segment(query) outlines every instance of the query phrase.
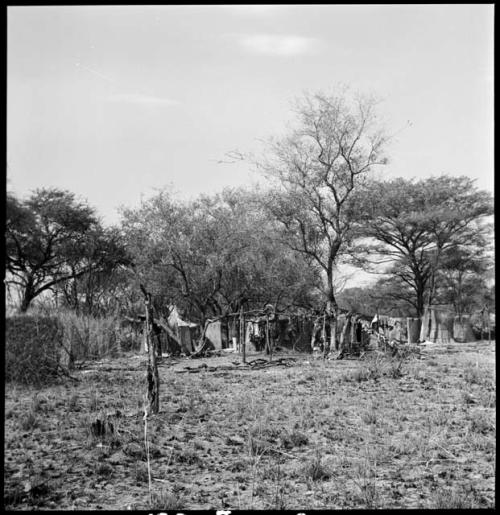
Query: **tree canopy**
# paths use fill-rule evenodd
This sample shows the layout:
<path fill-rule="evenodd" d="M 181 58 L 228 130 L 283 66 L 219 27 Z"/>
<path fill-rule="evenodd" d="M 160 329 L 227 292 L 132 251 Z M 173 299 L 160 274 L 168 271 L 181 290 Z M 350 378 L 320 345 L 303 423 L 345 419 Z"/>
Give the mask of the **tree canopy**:
<path fill-rule="evenodd" d="M 357 223 L 357 234 L 358 242 L 353 253 L 357 264 L 370 269 L 379 268 L 381 263 L 389 264 L 390 268 L 383 271 L 396 277 L 413 290 L 414 300 L 407 299 L 415 306 L 418 316 L 422 316 L 425 302 L 432 302 L 436 292 L 435 282 L 446 255 L 462 249 L 485 248 L 492 230 L 486 218 L 494 212 L 491 195 L 476 188 L 470 178 L 443 175 L 419 180 L 409 180 L 401 178 L 382 181 L 371 181 L 356 193 L 360 216 Z"/>
<path fill-rule="evenodd" d="M 203 321 L 207 318 L 237 311 L 243 306 L 247 309 L 260 308 L 270 303 L 281 309 L 291 305 L 310 304 L 311 290 L 318 281 L 316 273 L 305 267 L 303 261 L 287 249 L 280 246 L 274 224 L 259 210 L 251 192 L 228 189 L 214 196 L 201 196 L 194 200 L 182 203 L 176 200 L 165 190 L 147 201 L 137 210 L 124 210 L 122 227 L 135 263 L 138 276 L 165 306 L 176 303 L 193 319 Z"/>
<path fill-rule="evenodd" d="M 118 259 L 124 259 L 123 254 L 116 256 L 117 248 L 110 249 L 110 239 L 102 228 L 93 208 L 86 203 L 78 201 L 73 193 L 58 189 L 43 188 L 34 191 L 27 200 L 19 200 L 12 194 L 7 194 L 6 217 L 6 255 L 7 283 L 18 287 L 21 295 L 20 310 L 25 312 L 33 300 L 43 292 L 50 290 L 70 279 L 76 279 L 88 272 L 104 270 Z"/>

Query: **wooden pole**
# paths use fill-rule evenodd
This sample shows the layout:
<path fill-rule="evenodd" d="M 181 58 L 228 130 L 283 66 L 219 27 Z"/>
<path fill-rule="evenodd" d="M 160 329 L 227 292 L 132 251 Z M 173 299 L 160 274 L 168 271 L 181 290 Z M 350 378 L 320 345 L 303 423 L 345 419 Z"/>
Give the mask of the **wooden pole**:
<path fill-rule="evenodd" d="M 323 358 L 326 358 L 327 350 L 327 344 L 326 325 L 326 313 L 324 313 L 323 318 L 322 334 L 323 346 Z"/>
<path fill-rule="evenodd" d="M 270 356 L 269 361 L 273 360 L 272 359 L 271 348 L 270 344 L 269 329 L 269 316 L 270 315 L 266 314 L 266 351 Z"/>
<path fill-rule="evenodd" d="M 147 380 L 147 394 L 150 412 L 155 414 L 159 412 L 159 376 L 156 358 L 157 351 L 155 342 L 153 326 L 154 321 L 152 304 L 151 299 L 151 295 L 141 284 L 141 289 L 144 295 L 146 320 L 145 323 L 146 341 L 148 348 L 148 363 L 146 376 Z"/>
<path fill-rule="evenodd" d="M 483 308 L 481 311 L 481 341 L 485 340 L 483 335 L 485 331 L 484 330 L 484 324 L 485 326 L 484 320 L 484 316 L 485 309 L 484 305 Z"/>
<path fill-rule="evenodd" d="M 272 361 L 273 351 L 274 344 L 274 340 L 270 335 L 269 339 L 270 343 L 270 361 Z M 276 324 L 276 321 L 275 322 Z M 269 329 L 268 330 L 269 332 Z"/>
<path fill-rule="evenodd" d="M 241 346 L 242 358 L 242 362 L 245 363 L 246 361 L 246 344 L 245 340 L 246 336 L 245 332 L 245 321 L 243 311 L 243 307 L 241 307 L 240 310 L 240 338 Z"/>
<path fill-rule="evenodd" d="M 490 307 L 486 306 L 487 328 L 488 330 L 488 343 L 491 343 L 491 330 L 489 312 L 489 308 Z"/>

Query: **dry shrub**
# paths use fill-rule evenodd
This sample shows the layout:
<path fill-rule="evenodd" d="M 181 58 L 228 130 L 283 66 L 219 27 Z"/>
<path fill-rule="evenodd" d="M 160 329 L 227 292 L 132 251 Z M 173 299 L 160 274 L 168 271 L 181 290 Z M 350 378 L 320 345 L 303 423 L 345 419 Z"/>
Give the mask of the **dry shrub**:
<path fill-rule="evenodd" d="M 467 509 L 484 508 L 487 502 L 480 493 L 476 491 L 472 485 L 461 486 L 450 489 L 440 489 L 435 492 L 431 499 L 431 508 L 443 510 L 458 509 Z"/>
<path fill-rule="evenodd" d="M 485 368 L 480 367 L 478 363 L 468 362 L 465 367 L 463 375 L 464 379 L 467 384 L 472 385 L 476 384 L 487 388 L 491 390 L 495 390 L 495 380 L 491 371 Z"/>
<path fill-rule="evenodd" d="M 63 329 L 56 317 L 22 314 L 6 318 L 5 349 L 5 378 L 7 382 L 13 381 L 23 384 L 34 385 L 49 384 L 59 377 L 62 366 L 62 349 Z"/>
<path fill-rule="evenodd" d="M 83 361 L 107 357 L 116 356 L 119 350 L 117 330 L 117 320 L 113 317 L 95 318 L 76 314 L 68 311 L 59 312 L 57 317 L 64 330 L 63 343 L 65 348 L 68 349 L 70 366 L 76 361 Z"/>
<path fill-rule="evenodd" d="M 312 481 L 328 480 L 333 474 L 330 468 L 325 465 L 322 461 L 322 456 L 318 449 L 316 450 L 315 455 L 302 469 L 302 473 L 305 477 L 314 480 Z"/>
<path fill-rule="evenodd" d="M 159 491 L 155 491 L 151 493 L 150 504 L 150 509 L 165 510 L 181 510 L 185 505 L 185 500 L 183 496 L 179 493 L 175 491 L 170 491 L 166 489 L 163 489 Z"/>
<path fill-rule="evenodd" d="M 94 318 L 86 316 L 81 316 L 69 311 L 58 312 L 52 315 L 34 310 L 28 314 L 20 314 L 6 318 L 6 327 L 5 376 L 6 380 L 33 385 L 49 384 L 63 372 L 73 368 L 75 361 L 83 362 L 89 360 L 116 356 L 120 349 L 117 319 L 113 317 Z"/>
<path fill-rule="evenodd" d="M 305 434 L 294 429 L 285 432 L 280 438 L 280 446 L 286 449 L 291 449 L 295 447 L 298 447 L 306 445 L 309 443 L 309 439 Z"/>

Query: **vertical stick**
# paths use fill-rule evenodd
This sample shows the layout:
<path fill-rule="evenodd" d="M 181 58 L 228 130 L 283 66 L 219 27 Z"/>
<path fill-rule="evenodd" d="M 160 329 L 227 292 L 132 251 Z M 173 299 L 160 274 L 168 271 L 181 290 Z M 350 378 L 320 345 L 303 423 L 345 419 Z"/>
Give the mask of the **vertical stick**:
<path fill-rule="evenodd" d="M 270 361 L 272 361 L 272 357 L 274 344 L 274 339 L 269 336 L 270 354 Z M 270 332 L 269 327 L 269 321 L 268 324 L 268 333 Z M 276 321 L 275 322 L 276 324 Z"/>
<path fill-rule="evenodd" d="M 485 309 L 484 305 L 483 308 L 481 311 L 481 341 L 485 340 L 483 335 L 485 331 L 485 327 L 484 329 L 485 324 L 484 319 L 484 314 Z"/>
<path fill-rule="evenodd" d="M 242 321 L 243 315 L 243 311 L 241 306 L 240 305 L 239 322 L 238 327 L 239 331 L 238 340 L 239 340 L 238 345 L 238 349 L 241 354 L 242 351 L 242 346 L 243 336 L 242 338 L 243 332 L 243 319 Z"/>
<path fill-rule="evenodd" d="M 326 357 L 327 352 L 327 348 L 328 344 L 327 345 L 326 325 L 326 311 L 323 316 L 322 336 L 323 344 L 323 359 L 327 358 Z"/>
<path fill-rule="evenodd" d="M 243 313 L 243 308 L 241 308 L 241 314 L 243 325 L 243 337 L 241 341 L 242 349 L 242 359 L 243 363 L 246 363 L 247 355 L 246 357 L 247 343 L 247 332 L 246 327 L 245 316 Z"/>
<path fill-rule="evenodd" d="M 240 307 L 240 339 L 241 343 L 242 361 L 244 364 L 246 361 L 246 335 L 245 320 L 243 312 L 243 307 Z"/>
<path fill-rule="evenodd" d="M 270 354 L 271 351 L 270 347 L 269 330 L 269 316 L 270 315 L 266 314 L 266 353 L 269 354 Z M 271 361 L 271 356 L 270 359 L 269 361 Z"/>
<path fill-rule="evenodd" d="M 489 312 L 489 308 L 487 305 L 486 308 L 487 325 L 488 331 L 488 343 L 491 343 L 491 330 Z"/>
<path fill-rule="evenodd" d="M 146 311 L 146 340 L 148 347 L 148 357 L 147 376 L 148 393 L 147 395 L 150 409 L 152 413 L 159 413 L 159 376 L 156 358 L 157 351 L 153 331 L 153 325 L 154 321 L 153 314 L 153 310 L 151 300 L 151 295 L 141 284 L 141 290 L 143 291 Z"/>
<path fill-rule="evenodd" d="M 148 481 L 150 500 L 151 502 L 152 484 L 150 461 L 149 444 L 147 436 L 148 430 L 147 422 L 148 418 L 148 410 L 146 405 L 144 412 L 144 418 L 143 416 L 144 424 L 144 433 L 145 449 L 147 458 L 148 476 Z"/>

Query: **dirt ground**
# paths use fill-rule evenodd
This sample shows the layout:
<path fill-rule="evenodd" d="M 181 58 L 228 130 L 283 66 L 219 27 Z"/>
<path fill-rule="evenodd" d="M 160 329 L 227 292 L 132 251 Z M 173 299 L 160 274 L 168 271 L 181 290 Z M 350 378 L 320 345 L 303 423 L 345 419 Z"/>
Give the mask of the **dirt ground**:
<path fill-rule="evenodd" d="M 68 380 L 59 385 L 36 390 L 7 383 L 5 405 L 4 505 L 9 509 L 297 509 L 386 508 L 494 508 L 496 429 L 495 343 L 477 342 L 468 344 L 422 345 L 420 355 L 401 360 L 388 358 L 373 350 L 360 360 L 325 361 L 309 355 L 291 355 L 296 361 L 259 369 L 237 365 L 241 358 L 234 354 L 216 358 L 163 360 L 160 366 L 161 390 L 160 413 L 147 421 L 151 482 L 151 492 L 144 436 L 143 404 L 146 355 L 133 355 L 92 364 L 74 373 L 79 383 Z M 106 435 L 97 437 L 90 429 L 97 418 L 108 421 Z M 249 361 L 267 356 L 251 354 Z M 183 372 L 189 366 L 197 372 Z M 274 360 L 286 357 L 279 353 Z"/>

